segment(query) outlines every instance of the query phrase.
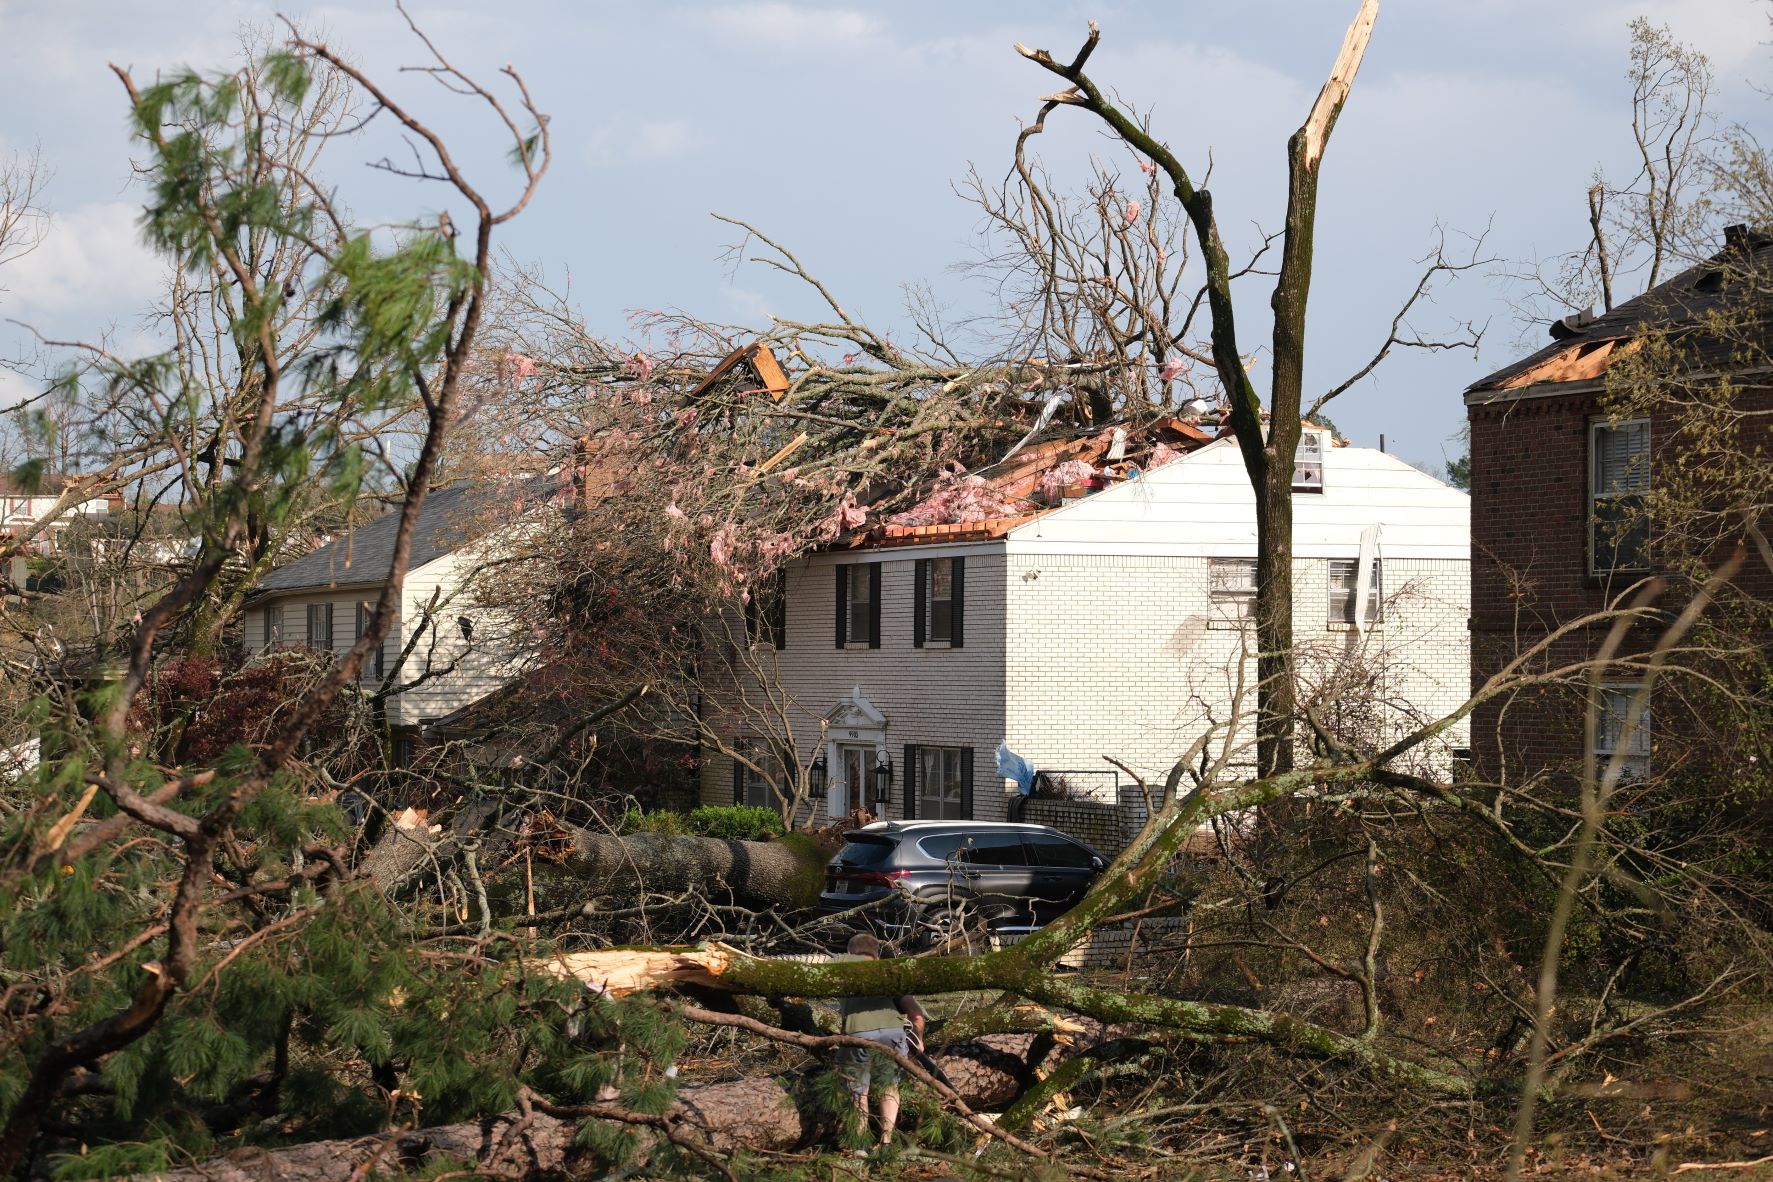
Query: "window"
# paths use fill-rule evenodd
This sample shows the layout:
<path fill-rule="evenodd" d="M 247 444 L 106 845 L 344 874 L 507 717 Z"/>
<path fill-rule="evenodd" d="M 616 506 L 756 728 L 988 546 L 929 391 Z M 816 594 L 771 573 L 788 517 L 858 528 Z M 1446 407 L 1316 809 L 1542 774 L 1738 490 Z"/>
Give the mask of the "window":
<path fill-rule="evenodd" d="M 330 603 L 308 604 L 306 611 L 307 621 L 307 646 L 313 649 L 330 651 L 333 646 L 333 605 Z"/>
<path fill-rule="evenodd" d="M 1092 868 L 1095 860 L 1091 852 L 1080 844 L 1055 835 L 1037 833 L 1026 836 L 1023 843 L 1027 846 L 1031 864 L 1048 867 L 1082 869 Z"/>
<path fill-rule="evenodd" d="M 914 647 L 925 647 L 926 643 L 945 644 L 952 648 L 963 646 L 964 558 L 919 559 L 915 564 Z"/>
<path fill-rule="evenodd" d="M 1589 512 L 1590 542 L 1590 574 L 1598 575 L 1616 571 L 1640 571 L 1648 569 L 1648 524 L 1644 512 L 1644 500 L 1650 486 L 1650 421 L 1632 420 L 1613 424 L 1598 422 L 1591 425 L 1590 446 L 1591 478 Z"/>
<path fill-rule="evenodd" d="M 1322 493 L 1324 489 L 1324 462 L 1325 452 L 1330 442 L 1329 432 L 1306 427 L 1301 431 L 1295 457 L 1295 470 L 1291 487 L 1293 492 Z"/>
<path fill-rule="evenodd" d="M 263 611 L 264 633 L 264 648 L 269 649 L 280 645 L 283 640 L 283 610 L 281 605 L 268 605 Z"/>
<path fill-rule="evenodd" d="M 964 863 L 980 865 L 1005 866 L 1024 866 L 1029 864 L 1027 852 L 1024 848 L 1020 834 L 1013 832 L 1003 833 L 984 833 L 974 835 L 968 845 L 962 847 L 959 852 L 959 860 Z"/>
<path fill-rule="evenodd" d="M 1208 559 L 1210 626 L 1216 628 L 1241 628 L 1250 620 L 1256 595 L 1256 562 L 1252 559 Z"/>
<path fill-rule="evenodd" d="M 1635 727 L 1627 735 L 1626 724 L 1634 698 L 1640 687 L 1632 683 L 1602 686 L 1600 714 L 1596 721 L 1595 754 L 1599 771 L 1604 772 L 1607 763 L 1615 753 L 1623 750 L 1622 779 L 1642 779 L 1650 774 L 1651 736 L 1651 708 L 1647 698 Z"/>
<path fill-rule="evenodd" d="M 745 625 L 747 642 L 751 643 L 766 642 L 779 650 L 785 648 L 787 590 L 785 569 L 779 569 L 751 590 L 745 604 Z"/>
<path fill-rule="evenodd" d="M 1351 625 L 1355 623 L 1355 607 L 1358 589 L 1357 585 L 1359 566 L 1358 560 L 1330 560 L 1329 567 L 1327 622 L 1332 625 Z M 1383 622 L 1383 561 L 1375 556 L 1372 565 L 1372 578 L 1365 606 L 1365 621 L 1368 625 Z"/>
<path fill-rule="evenodd" d="M 835 566 L 837 599 L 836 648 L 865 645 L 870 648 L 880 648 L 880 617 L 881 563 L 856 563 Z"/>
<path fill-rule="evenodd" d="M 778 801 L 769 777 L 763 774 L 740 759 L 733 759 L 734 804 L 768 808 L 773 810 L 778 807 Z M 748 746 L 743 752 L 746 756 L 772 772 L 780 766 L 778 762 Z"/>
<path fill-rule="evenodd" d="M 365 600 L 355 603 L 355 622 L 353 643 L 362 639 L 368 630 L 374 611 L 374 604 Z M 366 658 L 360 672 L 365 675 L 373 675 L 378 681 L 385 676 L 385 637 L 384 644 L 376 647 Z"/>
<path fill-rule="evenodd" d="M 908 746 L 905 753 L 907 817 L 922 819 L 969 819 L 972 815 L 972 751 L 967 748 Z"/>

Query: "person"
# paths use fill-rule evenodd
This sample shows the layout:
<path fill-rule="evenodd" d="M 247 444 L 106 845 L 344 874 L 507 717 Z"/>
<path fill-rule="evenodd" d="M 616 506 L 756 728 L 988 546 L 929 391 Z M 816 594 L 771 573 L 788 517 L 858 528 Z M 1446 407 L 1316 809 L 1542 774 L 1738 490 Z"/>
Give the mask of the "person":
<path fill-rule="evenodd" d="M 926 1013 L 914 997 L 907 995 L 894 999 L 882 996 L 844 998 L 838 1000 L 843 1032 L 881 1045 L 908 1057 L 914 1044 L 921 1049 Z M 866 1127 L 872 1082 L 878 1077 L 879 1146 L 890 1147 L 899 1111 L 899 1082 L 901 1071 L 899 1062 L 863 1047 L 840 1047 L 833 1058 Z M 879 960 L 881 942 L 871 933 L 862 932 L 851 937 L 843 960 Z"/>

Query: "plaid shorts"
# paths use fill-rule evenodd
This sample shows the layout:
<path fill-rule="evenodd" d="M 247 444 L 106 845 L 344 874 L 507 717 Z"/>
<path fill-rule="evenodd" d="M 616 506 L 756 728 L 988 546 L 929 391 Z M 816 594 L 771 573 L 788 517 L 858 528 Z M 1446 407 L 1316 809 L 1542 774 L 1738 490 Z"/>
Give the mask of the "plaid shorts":
<path fill-rule="evenodd" d="M 834 1049 L 833 1062 L 852 1094 L 861 1095 L 869 1091 L 871 1076 L 878 1079 L 882 1087 L 896 1087 L 901 1077 L 901 1068 L 898 1062 L 867 1048 L 846 1046 Z M 910 1055 L 910 1044 L 907 1029 L 901 1026 L 851 1032 L 853 1036 L 869 1040 L 904 1055 Z"/>

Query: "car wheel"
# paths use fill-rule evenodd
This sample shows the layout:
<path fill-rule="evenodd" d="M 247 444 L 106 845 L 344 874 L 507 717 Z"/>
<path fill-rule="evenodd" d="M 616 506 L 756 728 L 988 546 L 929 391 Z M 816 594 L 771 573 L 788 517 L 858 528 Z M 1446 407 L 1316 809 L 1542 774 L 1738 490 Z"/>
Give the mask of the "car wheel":
<path fill-rule="evenodd" d="M 955 901 L 933 906 L 920 913 L 917 921 L 924 950 L 953 955 L 971 955 L 989 951 L 989 935 L 986 918 L 974 903 L 964 901 Z"/>

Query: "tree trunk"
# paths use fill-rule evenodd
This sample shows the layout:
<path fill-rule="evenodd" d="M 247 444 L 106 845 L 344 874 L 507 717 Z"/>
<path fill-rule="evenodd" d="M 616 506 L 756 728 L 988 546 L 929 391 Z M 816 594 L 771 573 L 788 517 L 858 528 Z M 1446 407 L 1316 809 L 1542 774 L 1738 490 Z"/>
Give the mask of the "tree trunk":
<path fill-rule="evenodd" d="M 758 842 L 644 833 L 620 837 L 579 829 L 571 831 L 573 850 L 563 866 L 584 880 L 587 896 L 636 893 L 645 890 L 674 894 L 692 890 L 704 893 L 721 890 L 748 901 L 792 907 L 810 905 L 821 891 L 827 855 L 808 840 Z"/>
<path fill-rule="evenodd" d="M 807 838 L 794 835 L 782 840 L 763 842 L 645 833 L 617 836 L 584 829 L 570 829 L 571 850 L 562 867 L 582 880 L 584 897 L 631 896 L 644 892 L 726 894 L 752 904 L 797 907 L 811 905 L 822 888 L 827 853 Z M 404 828 L 397 823 L 390 828 L 362 860 L 366 874 L 385 890 L 392 890 L 415 874 L 423 874 L 434 859 L 448 859 L 451 834 L 429 834 L 422 823 Z"/>

